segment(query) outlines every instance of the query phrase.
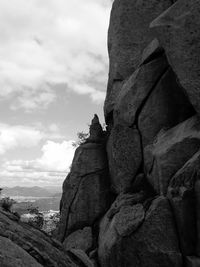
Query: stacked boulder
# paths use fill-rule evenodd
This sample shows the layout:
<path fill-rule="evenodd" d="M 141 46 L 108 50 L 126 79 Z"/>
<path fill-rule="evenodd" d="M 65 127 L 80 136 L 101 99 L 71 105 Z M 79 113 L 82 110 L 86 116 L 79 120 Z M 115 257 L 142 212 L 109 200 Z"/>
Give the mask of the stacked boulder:
<path fill-rule="evenodd" d="M 93 263 L 103 267 L 183 267 L 200 267 L 200 105 L 200 2 L 196 0 L 180 0 L 176 1 L 168 0 L 115 0 L 112 7 L 108 37 L 108 47 L 110 62 L 109 78 L 104 110 L 107 131 L 103 132 L 96 115 L 93 119 L 90 130 L 90 137 L 76 151 L 71 170 L 63 185 L 63 194 L 61 202 L 61 220 L 58 232 L 58 238 L 67 248 L 84 251 Z"/>

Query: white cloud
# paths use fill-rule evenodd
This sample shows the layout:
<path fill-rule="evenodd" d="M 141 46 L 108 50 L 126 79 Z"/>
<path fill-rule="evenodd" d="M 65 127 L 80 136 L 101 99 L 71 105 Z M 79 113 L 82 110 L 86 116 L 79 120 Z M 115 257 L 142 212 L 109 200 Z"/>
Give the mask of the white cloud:
<path fill-rule="evenodd" d="M 108 23 L 110 6 L 110 2 L 106 0 L 75 0 L 71 1 L 67 0 L 14 0 L 10 1 L 4 0 L 0 0 L 0 11 L 1 23 L 0 28 L 1 34 L 0 39 L 1 43 L 0 50 L 0 84 L 1 90 L 0 94 L 1 98 L 13 98 L 14 103 L 12 105 L 12 109 L 22 108 L 30 110 L 42 107 L 45 108 L 56 99 L 56 92 L 52 90 L 53 84 L 65 83 L 68 90 L 72 90 L 79 94 L 86 94 L 90 95 L 91 99 L 98 102 L 103 100 L 107 77 L 107 61 L 106 40 Z M 91 86 L 91 82 L 93 85 L 92 90 L 87 88 Z M 95 84 L 94 80 L 99 81 Z"/>
<path fill-rule="evenodd" d="M 42 152 L 42 156 L 34 160 L 27 161 L 21 160 L 14 160 L 5 162 L 0 170 L 1 186 L 9 185 L 10 186 L 18 184 L 23 185 L 27 185 L 31 186 L 36 184 L 40 186 L 55 185 L 61 185 L 68 171 L 72 161 L 74 154 L 74 148 L 71 141 L 54 142 L 49 140 L 43 146 L 41 150 Z"/>
<path fill-rule="evenodd" d="M 42 133 L 36 129 L 33 128 L 20 125 L 12 126 L 4 124 L 0 124 L 0 154 L 4 154 L 7 150 L 13 149 L 17 147 L 21 147 L 28 148 L 36 146 L 42 139 L 43 137 L 43 133 Z"/>
<path fill-rule="evenodd" d="M 40 143 L 43 142 L 49 139 L 54 140 L 63 140 L 66 136 L 62 135 L 60 129 L 57 124 L 51 124 L 46 127 L 40 123 L 37 123 L 37 125 L 31 126 L 16 125 L 12 125 L 1 123 L 0 124 L 0 155 L 5 154 L 7 151 L 16 149 L 25 148 L 33 148 L 42 144 Z M 49 149 L 51 143 L 49 140 L 49 144 L 48 147 Z M 44 150 L 45 148 L 47 146 L 44 146 Z"/>

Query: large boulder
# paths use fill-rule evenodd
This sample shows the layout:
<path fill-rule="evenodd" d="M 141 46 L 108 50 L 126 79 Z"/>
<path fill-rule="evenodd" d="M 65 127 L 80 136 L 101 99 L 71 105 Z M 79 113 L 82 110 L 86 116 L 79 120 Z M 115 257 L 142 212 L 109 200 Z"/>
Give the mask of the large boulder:
<path fill-rule="evenodd" d="M 128 191 L 130 189 L 136 175 L 142 163 L 142 151 L 140 137 L 138 130 L 135 128 L 131 128 L 119 124 L 114 126 L 109 137 L 107 145 L 107 150 L 109 167 L 111 183 L 111 187 L 114 192 L 119 193 Z"/>
<path fill-rule="evenodd" d="M 66 250 L 74 249 L 78 249 L 82 250 L 86 252 L 90 249 L 92 248 L 93 243 L 92 228 L 90 227 L 85 227 L 82 229 L 80 229 L 76 231 L 71 234 L 64 240 L 63 245 Z"/>
<path fill-rule="evenodd" d="M 148 98 L 144 104 L 139 115 L 138 124 L 139 129 L 142 137 L 142 141 L 143 147 L 152 143 L 158 133 L 162 128 L 167 129 L 172 127 L 185 120 L 194 114 L 194 110 L 187 97 L 184 93 L 182 89 L 176 81 L 176 77 L 170 67 L 160 78 L 151 92 Z"/>
<path fill-rule="evenodd" d="M 167 10 L 163 13 L 151 23 L 151 27 L 155 32 L 161 44 L 164 48 L 166 52 L 169 62 L 172 67 L 178 78 L 180 83 L 187 93 L 189 97 L 191 102 L 194 106 L 197 112 L 200 114 L 200 91 L 199 87 L 200 81 L 200 65 L 199 61 L 200 49 L 200 6 L 198 0 L 178 0 Z"/>
<path fill-rule="evenodd" d="M 186 267 L 199 267 L 200 265 L 200 258 L 198 257 L 192 256 L 188 256 L 190 257 L 186 257 L 185 264 Z"/>
<path fill-rule="evenodd" d="M 144 49 L 154 37 L 150 28 L 149 27 L 150 22 L 154 19 L 171 5 L 171 0 L 153 0 L 147 1 L 139 0 L 115 0 L 112 7 L 109 30 L 108 33 L 108 48 L 110 61 L 109 76 L 107 95 L 104 108 L 105 108 L 105 115 L 111 112 L 116 99 L 115 99 L 121 86 L 121 82 L 133 73 L 141 63 L 142 53 Z"/>
<path fill-rule="evenodd" d="M 147 267 L 151 266 L 156 267 L 168 267 L 172 266 L 177 267 L 182 267 L 182 258 L 179 249 L 177 236 L 172 213 L 167 199 L 163 197 L 160 197 L 154 200 L 145 214 L 145 210 L 150 205 L 138 204 L 129 204 L 121 207 L 111 218 L 107 213 L 100 224 L 99 247 L 98 252 L 101 266 L 108 267 L 112 266 L 125 267 L 123 266 L 132 267 L 130 266 L 139 267 Z"/>
<path fill-rule="evenodd" d="M 75 267 L 82 266 L 80 263 L 76 262 L 58 241 L 51 239 L 48 235 L 43 232 L 24 223 L 18 221 L 18 218 L 11 213 L 0 210 L 0 256 L 3 255 L 0 259 L 0 266 L 4 267 L 23 266 L 39 266 L 50 267 L 64 266 Z M 9 265 L 7 261 L 13 262 L 13 265 Z"/>
<path fill-rule="evenodd" d="M 109 187 L 110 189 L 107 162 L 107 158 L 104 146 L 103 144 L 87 143 L 80 146 L 77 150 L 74 157 L 70 174 L 68 175 L 63 184 L 63 192 L 61 202 L 61 216 L 58 231 L 58 239 L 62 241 L 73 231 L 86 226 L 92 225 L 95 220 L 106 211 L 109 206 Z"/>
<path fill-rule="evenodd" d="M 35 267 L 42 267 L 42 265 L 37 262 L 33 257 L 20 247 L 11 241 L 10 239 L 0 236 L 0 266 L 3 267 L 28 267 L 26 266 Z"/>
<path fill-rule="evenodd" d="M 114 122 L 119 123 L 130 126 L 134 124 L 136 119 L 136 114 L 141 108 L 146 99 L 154 88 L 157 82 L 166 70 L 168 66 L 165 56 L 161 56 L 153 60 L 148 63 L 143 65 L 134 72 L 124 83 L 118 96 L 114 110 Z"/>
<path fill-rule="evenodd" d="M 167 188 L 172 177 L 199 149 L 200 147 L 200 121 L 198 116 L 193 116 L 185 121 L 170 129 L 159 133 L 155 142 L 144 149 L 144 162 L 146 175 L 148 180 L 158 194 L 167 194 Z"/>
<path fill-rule="evenodd" d="M 110 205 L 110 184 L 109 180 L 107 158 L 106 151 L 103 139 L 103 132 L 98 121 L 96 114 L 90 127 L 90 136 L 85 143 L 80 145 L 76 150 L 72 164 L 71 171 L 68 175 L 63 184 L 63 191 L 60 208 L 61 214 L 60 222 L 58 228 L 57 238 L 63 242 L 67 236 L 76 230 L 81 229 L 86 226 L 90 226 L 101 216 L 106 212 Z"/>
<path fill-rule="evenodd" d="M 103 171 L 101 172 L 87 175 L 81 178 L 79 183 L 78 188 L 75 194 L 72 202 L 70 206 L 70 210 L 68 214 L 67 229 L 66 235 L 72 231 L 83 227 L 88 225 L 92 225 L 98 218 L 104 214 L 109 207 L 110 203 L 109 179 L 108 172 Z"/>
<path fill-rule="evenodd" d="M 200 151 L 197 151 L 192 158 L 187 161 L 184 165 L 172 178 L 169 185 L 168 190 L 168 196 L 170 200 L 173 210 L 176 222 L 179 235 L 181 250 L 184 255 L 195 255 L 199 250 L 195 247 L 200 241 L 200 237 L 198 233 L 200 234 L 200 219 L 199 200 L 200 198 L 198 181 L 199 177 L 200 163 Z"/>

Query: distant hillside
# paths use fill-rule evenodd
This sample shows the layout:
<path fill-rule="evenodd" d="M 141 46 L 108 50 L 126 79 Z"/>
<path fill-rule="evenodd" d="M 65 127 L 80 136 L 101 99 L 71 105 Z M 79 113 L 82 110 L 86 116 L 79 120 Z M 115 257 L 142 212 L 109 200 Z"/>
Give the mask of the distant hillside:
<path fill-rule="evenodd" d="M 2 190 L 3 195 L 10 196 L 22 196 L 26 197 L 30 196 L 35 197 L 47 197 L 52 196 L 52 192 L 50 192 L 44 188 L 38 187 L 39 186 L 31 187 L 25 187 L 15 186 L 17 187 L 9 188 L 7 187 L 3 188 L 3 192 Z"/>

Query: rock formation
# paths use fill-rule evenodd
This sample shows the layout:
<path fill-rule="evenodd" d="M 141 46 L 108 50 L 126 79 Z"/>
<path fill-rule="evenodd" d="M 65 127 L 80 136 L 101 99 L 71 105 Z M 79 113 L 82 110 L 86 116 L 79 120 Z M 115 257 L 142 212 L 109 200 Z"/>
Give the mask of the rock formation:
<path fill-rule="evenodd" d="M 108 37 L 108 48 L 110 63 L 108 86 L 104 108 L 107 132 L 103 132 L 95 114 L 90 130 L 90 138 L 76 150 L 71 172 L 64 182 L 61 206 L 61 221 L 58 231 L 60 240 L 69 246 L 69 241 L 73 235 L 75 237 L 71 244 L 77 248 L 81 248 L 90 256 L 90 250 L 98 251 L 93 260 L 102 267 L 160 267 L 177 266 L 195 267 L 200 266 L 200 157 L 200 121 L 199 117 L 200 107 L 199 101 L 200 91 L 200 44 L 199 17 L 200 3 L 196 0 L 161 1 L 125 0 L 115 0 L 112 7 Z M 85 247 L 82 240 L 86 230 L 92 229 L 93 246 L 90 242 L 91 238 L 89 232 L 85 240 Z M 90 175 L 92 183 L 88 181 Z"/>
<path fill-rule="evenodd" d="M 28 261 L 31 255 L 30 266 L 36 261 L 35 266 L 75 266 L 80 263 L 84 266 L 119 267 L 200 267 L 200 98 L 200 2 L 196 0 L 114 0 L 108 34 L 108 48 L 110 63 L 107 93 L 104 106 L 105 120 L 107 125 L 106 132 L 102 129 L 97 114 L 93 118 L 90 128 L 90 135 L 86 141 L 77 148 L 70 172 L 64 182 L 60 209 L 61 219 L 56 233 L 57 242 L 34 230 L 26 229 L 23 235 L 16 221 L 14 231 L 8 215 L 2 214 L 0 218 L 1 224 L 6 222 L 6 226 L 0 232 L 0 245 L 3 241 L 8 246 L 12 240 L 11 246 L 23 257 L 23 262 Z M 7 255 L 5 249 L 0 249 L 1 255 Z M 46 250 L 53 253 L 53 258 Z M 10 256 L 14 256 L 12 248 Z M 33 237 L 29 237 L 30 230 Z"/>

